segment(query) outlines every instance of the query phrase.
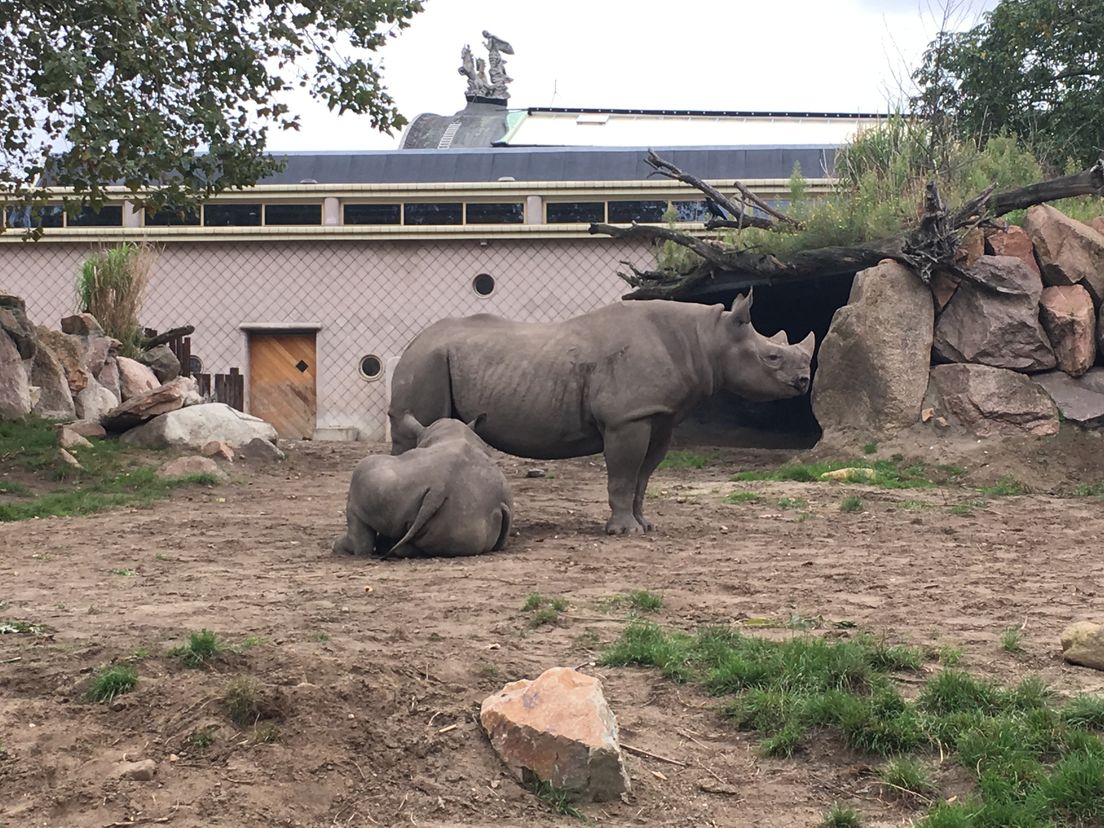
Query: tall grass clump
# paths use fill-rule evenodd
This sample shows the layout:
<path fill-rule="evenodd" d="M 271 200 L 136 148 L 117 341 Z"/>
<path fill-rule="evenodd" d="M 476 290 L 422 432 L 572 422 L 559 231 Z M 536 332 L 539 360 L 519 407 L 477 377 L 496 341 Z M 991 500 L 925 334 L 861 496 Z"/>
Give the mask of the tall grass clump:
<path fill-rule="evenodd" d="M 139 322 L 139 316 L 156 258 L 155 248 L 143 243 L 123 243 L 116 247 L 103 249 L 85 260 L 77 280 L 77 295 L 80 312 L 93 314 L 107 335 L 121 341 L 120 354 L 136 358 L 141 351 L 142 328 Z"/>

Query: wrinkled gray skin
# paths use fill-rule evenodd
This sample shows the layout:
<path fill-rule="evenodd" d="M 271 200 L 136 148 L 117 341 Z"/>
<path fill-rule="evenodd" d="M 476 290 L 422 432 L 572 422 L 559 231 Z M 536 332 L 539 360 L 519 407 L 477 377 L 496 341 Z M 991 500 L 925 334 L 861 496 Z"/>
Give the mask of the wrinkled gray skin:
<path fill-rule="evenodd" d="M 813 335 L 798 345 L 788 345 L 784 333 L 768 339 L 755 331 L 750 321 L 751 293 L 735 300 L 730 313 L 721 307 L 659 300 L 617 303 L 573 319 L 551 324 L 519 323 L 488 315 L 441 320 L 419 334 L 405 351 L 394 371 L 390 412 L 394 454 L 401 455 L 415 445 L 400 419 L 407 410 L 423 421 L 447 417 L 465 418 L 487 411 L 478 433 L 491 446 L 514 455 L 545 460 L 604 453 L 607 467 L 609 502 L 612 512 L 605 529 L 611 534 L 649 531 L 652 527 L 641 509 L 649 479 L 669 448 L 673 427 L 702 400 L 722 388 L 759 402 L 797 396 L 809 390 Z"/>
<path fill-rule="evenodd" d="M 503 548 L 509 533 L 513 508 L 511 491 L 504 476 L 491 459 L 488 446 L 473 432 L 471 425 L 452 419 L 441 419 L 426 428 L 408 414 L 402 419 L 403 432 L 414 435 L 416 446 L 401 456 L 373 455 L 360 461 L 353 472 L 347 503 L 347 533 L 334 543 L 334 552 L 362 555 L 375 554 L 390 557 L 440 556 L 469 556 Z"/>

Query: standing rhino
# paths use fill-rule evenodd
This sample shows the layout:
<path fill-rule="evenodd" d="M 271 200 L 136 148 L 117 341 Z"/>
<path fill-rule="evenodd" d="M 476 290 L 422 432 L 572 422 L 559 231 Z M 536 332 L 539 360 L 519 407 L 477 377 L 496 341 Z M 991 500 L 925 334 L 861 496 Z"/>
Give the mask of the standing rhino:
<path fill-rule="evenodd" d="M 477 420 L 467 425 L 455 419 L 441 419 L 426 427 L 408 414 L 400 421 L 405 434 L 413 435 L 417 446 L 400 456 L 372 455 L 360 461 L 354 470 L 347 501 L 347 533 L 334 543 L 334 552 L 357 554 L 380 554 L 393 557 L 474 555 L 503 548 L 510 530 L 513 498 L 505 477 L 490 458 L 488 446 L 472 431 Z"/>
<path fill-rule="evenodd" d="M 792 346 L 781 332 L 771 339 L 756 332 L 750 321 L 751 294 L 734 300 L 730 313 L 720 307 L 660 300 L 617 303 L 556 324 L 520 323 L 489 315 L 440 320 L 416 336 L 394 368 L 390 413 L 394 455 L 413 448 L 417 436 L 404 427 L 403 414 L 408 411 L 424 421 L 448 417 L 462 418 L 488 412 L 478 432 L 491 446 L 514 455 L 545 460 L 605 452 L 611 515 L 605 527 L 609 534 L 644 532 L 653 527 L 641 511 L 648 480 L 669 449 L 673 427 L 703 399 L 723 388 L 757 402 L 799 396 L 809 389 L 814 337 Z"/>

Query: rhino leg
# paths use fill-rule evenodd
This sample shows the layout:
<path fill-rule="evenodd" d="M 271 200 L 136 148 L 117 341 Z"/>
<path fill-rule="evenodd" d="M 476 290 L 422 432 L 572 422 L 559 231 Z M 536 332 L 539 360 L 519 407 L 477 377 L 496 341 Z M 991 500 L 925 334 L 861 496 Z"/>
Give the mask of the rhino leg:
<path fill-rule="evenodd" d="M 606 525 L 606 534 L 631 534 L 643 532 L 645 528 L 637 519 L 634 513 L 634 502 L 636 497 L 637 481 L 651 442 L 651 424 L 645 419 L 605 429 L 603 434 L 604 454 L 607 468 L 609 503 L 612 513 Z"/>
<path fill-rule="evenodd" d="M 652 475 L 665 456 L 670 446 L 673 430 L 672 422 L 666 421 L 652 423 L 652 434 L 649 446 L 638 476 L 633 507 L 634 516 L 646 532 L 654 530 L 654 526 L 643 514 L 642 508 L 648 484 Z"/>
<path fill-rule="evenodd" d="M 347 521 L 347 532 L 333 544 L 333 551 L 338 554 L 369 555 L 374 552 L 376 541 L 376 532 L 360 520 L 350 511 Z"/>

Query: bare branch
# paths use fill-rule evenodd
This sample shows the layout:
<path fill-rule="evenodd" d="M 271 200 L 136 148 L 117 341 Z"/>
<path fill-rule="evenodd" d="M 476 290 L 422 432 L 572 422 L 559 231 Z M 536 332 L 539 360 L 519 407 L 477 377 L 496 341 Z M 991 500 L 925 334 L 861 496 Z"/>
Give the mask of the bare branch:
<path fill-rule="evenodd" d="M 734 225 L 738 230 L 747 227 L 756 227 L 762 229 L 771 229 L 775 224 L 770 220 L 747 213 L 742 206 L 735 203 L 714 187 L 695 177 L 684 172 L 659 156 L 650 149 L 644 161 L 662 176 L 685 183 L 703 193 L 720 207 L 734 217 L 736 221 Z M 746 189 L 738 184 L 737 188 L 744 196 Z"/>

